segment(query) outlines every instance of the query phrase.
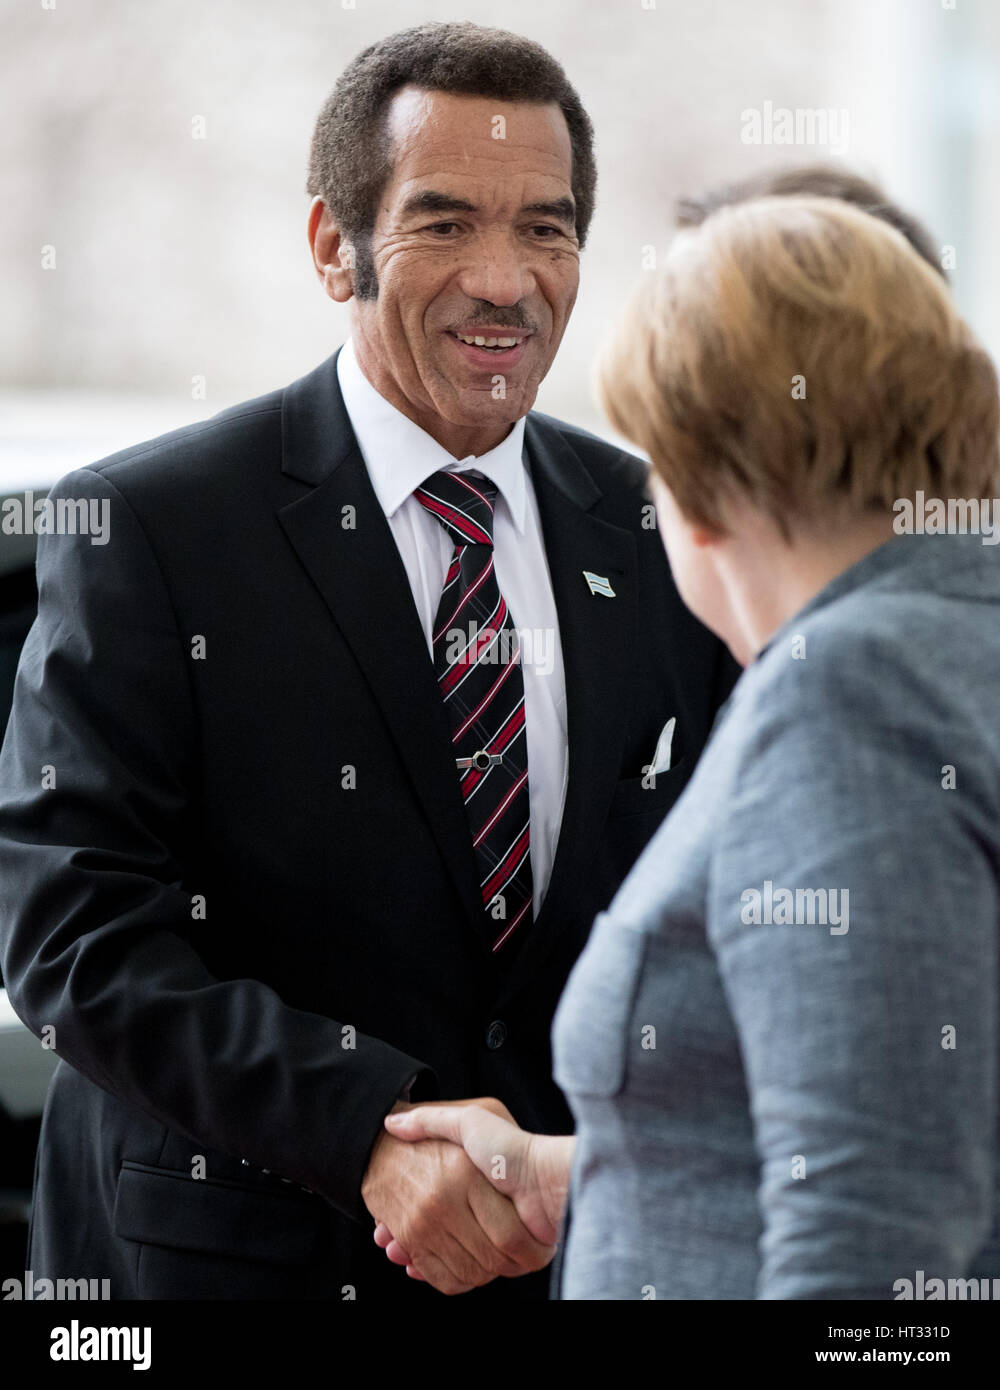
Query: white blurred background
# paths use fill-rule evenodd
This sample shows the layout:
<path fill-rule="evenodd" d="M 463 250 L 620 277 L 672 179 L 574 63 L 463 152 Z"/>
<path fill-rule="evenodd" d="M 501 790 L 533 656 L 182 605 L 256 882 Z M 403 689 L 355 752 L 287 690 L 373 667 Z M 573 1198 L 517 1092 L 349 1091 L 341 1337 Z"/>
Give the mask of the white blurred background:
<path fill-rule="evenodd" d="M 643 247 L 666 250 L 675 198 L 760 168 L 832 157 L 884 183 L 890 195 L 925 221 L 940 246 L 953 248 L 955 293 L 994 355 L 1000 354 L 1000 271 L 995 250 L 1000 217 L 1000 5 L 994 0 L 510 0 L 281 0 L 0 0 L 0 172 L 3 213 L 0 223 L 0 492 L 49 484 L 70 468 L 290 381 L 328 356 L 347 334 L 346 312 L 323 295 L 312 273 L 305 237 L 305 161 L 315 114 L 346 60 L 381 35 L 429 19 L 466 19 L 522 32 L 540 41 L 562 62 L 596 123 L 600 198 L 575 313 L 538 407 L 606 433 L 591 398 L 589 374 L 596 343 L 642 273 Z M 772 106 L 848 113 L 848 146 L 745 144 L 743 112 Z"/>

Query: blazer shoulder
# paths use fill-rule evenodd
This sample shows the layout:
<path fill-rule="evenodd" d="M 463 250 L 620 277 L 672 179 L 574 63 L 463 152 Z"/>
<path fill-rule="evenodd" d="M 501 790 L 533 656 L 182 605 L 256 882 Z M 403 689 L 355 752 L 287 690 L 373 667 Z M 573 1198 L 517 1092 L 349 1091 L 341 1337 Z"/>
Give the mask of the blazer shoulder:
<path fill-rule="evenodd" d="M 529 418 L 551 439 L 555 435 L 563 446 L 572 449 L 602 492 L 617 490 L 625 492 L 639 492 L 645 489 L 649 465 L 638 456 L 586 430 L 541 412 L 531 411 Z"/>
<path fill-rule="evenodd" d="M 161 481 L 175 488 L 189 482 L 201 485 L 231 469 L 245 473 L 255 456 L 273 458 L 280 447 L 282 401 L 285 388 L 278 389 L 234 405 L 205 420 L 190 423 L 125 448 L 85 466 L 80 472 L 96 472 L 117 488 L 128 491 Z"/>
<path fill-rule="evenodd" d="M 987 701 L 967 652 L 975 633 L 988 640 L 980 606 L 970 602 L 966 614 L 936 602 L 936 595 L 894 591 L 878 584 L 866 584 L 788 622 L 745 675 L 746 713 L 767 733 L 788 723 L 812 736 L 820 726 L 846 746 L 856 745 L 861 730 L 877 734 L 883 749 L 914 751 L 946 761 L 947 747 L 954 746 L 993 704 L 992 695 Z M 953 672 L 960 667 L 967 675 L 961 694 L 956 693 Z M 967 639 L 965 651 L 954 641 L 956 632 Z M 985 723 L 980 735 L 989 737 Z"/>

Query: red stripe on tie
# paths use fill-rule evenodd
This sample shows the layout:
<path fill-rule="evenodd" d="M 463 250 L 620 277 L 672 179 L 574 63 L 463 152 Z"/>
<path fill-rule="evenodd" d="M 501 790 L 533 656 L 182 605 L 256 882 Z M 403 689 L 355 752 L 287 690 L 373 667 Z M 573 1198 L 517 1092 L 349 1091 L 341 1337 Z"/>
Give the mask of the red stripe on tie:
<path fill-rule="evenodd" d="M 424 505 L 450 523 L 473 543 L 486 544 L 492 546 L 493 542 L 489 533 L 472 518 L 445 503 L 418 489 L 426 499 Z M 475 533 L 470 535 L 469 530 Z"/>
<path fill-rule="evenodd" d="M 463 723 L 453 735 L 453 743 L 458 741 L 464 734 L 468 728 L 479 716 L 492 701 L 493 697 L 500 687 L 504 683 L 520 660 L 520 648 L 476 709 L 472 711 Z"/>
<path fill-rule="evenodd" d="M 494 506 L 484 494 L 478 490 L 467 476 L 459 473 L 449 474 L 459 483 L 477 496 L 488 508 L 492 515 L 494 512 Z"/>
<path fill-rule="evenodd" d="M 517 794 L 527 779 L 527 769 L 525 769 L 498 806 L 492 815 L 473 840 L 473 846 L 477 847 L 484 837 L 495 824 L 511 801 Z"/>
<path fill-rule="evenodd" d="M 493 559 L 491 551 L 489 562 L 475 581 L 465 592 L 460 600 L 458 605 L 446 623 L 433 635 L 432 641 L 435 645 L 443 633 L 449 630 L 467 602 L 478 590 L 493 571 Z"/>
<path fill-rule="evenodd" d="M 497 885 L 498 879 L 503 885 L 511 878 L 527 852 L 530 826 L 526 825 L 522 833 L 506 855 L 501 865 L 497 868 L 483 887 L 483 893 L 484 903 L 491 901 L 499 891 Z M 513 862 L 516 867 L 508 872 L 508 867 Z"/>
<path fill-rule="evenodd" d="M 493 944 L 492 949 L 494 953 L 502 946 L 522 920 L 531 904 L 530 897 L 522 906 L 517 915 L 502 934 Z"/>
<path fill-rule="evenodd" d="M 507 746 L 518 733 L 525 723 L 525 712 L 523 702 L 510 720 L 503 726 L 486 751 L 499 754 Z"/>
<path fill-rule="evenodd" d="M 480 661 L 485 652 L 499 639 L 499 634 L 505 623 L 507 611 L 505 600 L 501 596 L 500 604 L 484 625 L 477 632 L 476 639 L 477 645 L 483 631 L 488 628 L 493 630 L 494 634 L 493 640 L 484 646 L 482 651 L 477 651 L 476 659 L 470 660 L 464 655 L 451 665 L 439 682 L 442 690 L 446 697 Z M 471 641 L 467 645 L 466 650 L 472 645 Z"/>

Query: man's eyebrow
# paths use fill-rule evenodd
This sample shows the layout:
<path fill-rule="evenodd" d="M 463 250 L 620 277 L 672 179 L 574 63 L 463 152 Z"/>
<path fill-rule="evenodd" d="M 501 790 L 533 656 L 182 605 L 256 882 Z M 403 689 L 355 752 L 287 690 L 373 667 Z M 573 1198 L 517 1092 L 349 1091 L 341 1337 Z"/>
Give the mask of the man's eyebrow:
<path fill-rule="evenodd" d="M 403 214 L 418 212 L 476 212 L 476 208 L 472 203 L 465 199 L 432 190 L 426 190 L 409 197 L 401 209 Z"/>
<path fill-rule="evenodd" d="M 402 214 L 464 212 L 475 213 L 479 209 L 469 200 L 434 190 L 425 190 L 410 196 L 403 205 Z M 538 201 L 523 206 L 519 212 L 552 217 L 569 227 L 575 226 L 576 212 L 574 201 L 567 196 L 551 201 Z"/>
<path fill-rule="evenodd" d="M 576 210 L 573 200 L 567 196 L 550 202 L 543 201 L 532 203 L 524 206 L 521 210 L 523 212 L 552 217 L 571 227 L 575 226 Z"/>

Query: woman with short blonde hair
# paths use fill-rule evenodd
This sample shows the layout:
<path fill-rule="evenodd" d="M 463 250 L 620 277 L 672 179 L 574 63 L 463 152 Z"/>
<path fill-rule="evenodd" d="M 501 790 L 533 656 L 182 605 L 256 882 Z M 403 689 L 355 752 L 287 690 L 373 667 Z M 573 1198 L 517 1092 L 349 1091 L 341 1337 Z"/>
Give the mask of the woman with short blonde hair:
<path fill-rule="evenodd" d="M 979 497 L 998 488 L 997 385 L 993 364 L 959 314 L 947 287 L 898 232 L 858 209 L 831 198 L 767 198 L 722 208 L 697 231 L 679 234 L 663 271 L 638 291 L 600 365 L 599 386 L 603 407 L 614 427 L 645 450 L 686 516 L 720 529 L 727 499 L 746 498 L 787 530 L 799 515 L 812 521 L 830 505 L 840 510 L 891 509 L 897 498 L 915 495 Z"/>

